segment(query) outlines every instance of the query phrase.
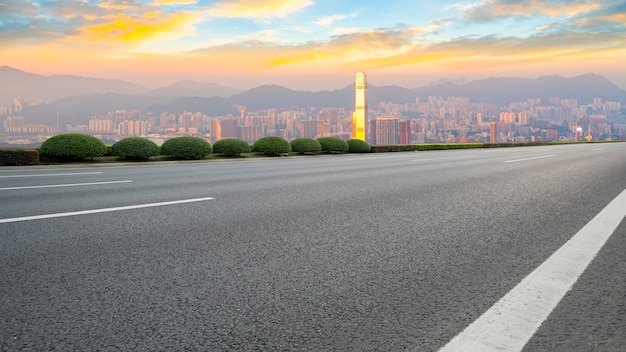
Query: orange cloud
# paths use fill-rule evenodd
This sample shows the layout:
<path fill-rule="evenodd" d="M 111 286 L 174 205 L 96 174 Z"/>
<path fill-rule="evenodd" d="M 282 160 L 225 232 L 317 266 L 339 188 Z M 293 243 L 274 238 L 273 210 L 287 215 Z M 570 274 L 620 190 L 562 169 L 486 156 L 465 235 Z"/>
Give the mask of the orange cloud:
<path fill-rule="evenodd" d="M 301 62 L 327 60 L 331 60 L 341 62 L 352 61 L 358 57 L 366 57 L 387 56 L 396 54 L 400 51 L 404 51 L 413 47 L 413 40 L 415 35 L 423 32 L 426 30 L 414 28 L 399 28 L 401 29 L 383 30 L 366 32 L 354 33 L 336 36 L 329 42 L 324 42 L 308 43 L 303 45 L 290 47 L 290 50 L 279 52 L 278 57 L 271 61 L 270 66 L 275 67 Z"/>
<path fill-rule="evenodd" d="M 260 18 L 279 17 L 283 18 L 290 14 L 298 11 L 313 4 L 312 0 L 241 0 L 237 1 L 229 0 L 222 0 L 207 11 L 210 16 L 232 18 L 238 17 L 255 18 Z"/>
<path fill-rule="evenodd" d="M 524 39 L 516 38 L 506 38 L 500 39 L 492 37 L 451 41 L 446 43 L 434 44 L 420 48 L 415 48 L 407 52 L 394 56 L 373 58 L 361 60 L 356 64 L 364 69 L 373 68 L 382 68 L 431 62 L 447 68 L 486 69 L 493 67 L 512 66 L 521 64 L 557 62 L 591 58 L 610 55 L 614 57 L 626 57 L 626 44 L 620 33 L 607 33 L 600 35 L 593 33 L 572 33 L 567 35 L 537 36 Z"/>
<path fill-rule="evenodd" d="M 139 41 L 152 38 L 160 34 L 184 31 L 191 22 L 194 22 L 194 16 L 188 13 L 182 12 L 171 13 L 151 12 L 138 17 L 132 17 L 122 14 L 103 17 L 110 20 L 107 23 L 84 27 L 83 34 L 89 39 L 111 41 Z"/>

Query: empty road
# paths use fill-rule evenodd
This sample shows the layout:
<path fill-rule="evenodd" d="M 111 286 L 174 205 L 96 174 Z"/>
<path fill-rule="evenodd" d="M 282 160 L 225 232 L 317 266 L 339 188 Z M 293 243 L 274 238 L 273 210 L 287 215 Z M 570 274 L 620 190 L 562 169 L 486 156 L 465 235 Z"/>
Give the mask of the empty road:
<path fill-rule="evenodd" d="M 626 143 L 606 143 L 512 148 L 278 158 L 105 166 L 0 168 L 0 351 L 455 351 L 461 346 L 477 350 L 570 351 L 623 351 L 626 345 L 626 192 Z"/>

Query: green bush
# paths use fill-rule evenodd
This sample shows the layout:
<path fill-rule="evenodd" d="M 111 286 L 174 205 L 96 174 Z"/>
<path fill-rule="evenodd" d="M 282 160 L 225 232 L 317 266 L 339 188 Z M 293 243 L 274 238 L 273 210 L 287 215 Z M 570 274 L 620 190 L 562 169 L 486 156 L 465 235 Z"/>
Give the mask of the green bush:
<path fill-rule="evenodd" d="M 351 139 L 347 141 L 348 147 L 348 152 L 353 153 L 367 153 L 371 151 L 371 146 L 366 142 L 359 139 Z"/>
<path fill-rule="evenodd" d="M 0 165 L 37 165 L 39 162 L 39 154 L 36 148 L 0 148 Z"/>
<path fill-rule="evenodd" d="M 102 141 L 95 137 L 82 134 L 60 134 L 47 139 L 41 146 L 39 150 L 39 155 L 50 159 L 65 160 L 73 160 L 92 159 L 96 157 L 102 157 L 106 152 L 106 147 Z"/>
<path fill-rule="evenodd" d="M 159 147 L 152 141 L 148 139 L 140 137 L 128 137 L 114 143 L 111 149 L 111 154 L 122 159 L 133 160 L 145 160 L 151 157 L 160 155 Z"/>
<path fill-rule="evenodd" d="M 317 139 L 321 146 L 323 151 L 330 153 L 344 153 L 348 151 L 348 143 L 344 140 L 338 137 L 334 137 L 321 137 Z"/>
<path fill-rule="evenodd" d="M 210 154 L 212 150 L 212 146 L 205 140 L 197 137 L 187 136 L 180 136 L 165 141 L 161 147 L 161 154 L 176 159 L 187 159 L 189 160 L 194 159 L 196 160 L 201 159 Z"/>
<path fill-rule="evenodd" d="M 226 138 L 217 141 L 213 146 L 213 152 L 221 154 L 225 156 L 237 156 L 243 153 L 249 153 L 251 150 L 250 145 L 246 142 L 242 140 L 235 138 Z"/>
<path fill-rule="evenodd" d="M 280 137 L 274 136 L 268 136 L 259 139 L 253 144 L 252 149 L 253 152 L 258 152 L 267 155 L 281 155 L 286 154 L 292 151 L 291 146 L 286 140 Z"/>
<path fill-rule="evenodd" d="M 304 154 L 316 154 L 322 151 L 322 147 L 320 143 L 316 140 L 311 138 L 298 138 L 291 141 L 290 144 L 293 152 Z"/>

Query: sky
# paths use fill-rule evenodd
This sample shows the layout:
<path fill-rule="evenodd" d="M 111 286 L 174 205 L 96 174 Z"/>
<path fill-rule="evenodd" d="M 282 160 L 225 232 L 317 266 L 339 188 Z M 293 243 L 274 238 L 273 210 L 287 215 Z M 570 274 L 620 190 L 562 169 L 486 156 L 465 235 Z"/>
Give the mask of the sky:
<path fill-rule="evenodd" d="M 265 84 L 279 84 L 289 88 L 315 91 L 340 89 L 353 82 L 356 72 L 366 71 L 369 85 L 398 85 L 413 89 L 442 80 L 461 82 L 492 77 L 522 77 L 535 78 L 546 75 L 576 76 L 592 72 L 604 76 L 626 90 L 626 1 L 576 0 L 572 1 L 514 0 L 445 1 L 363 0 L 114 0 L 104 1 L 82 0 L 0 0 L 0 64 L 42 75 L 68 74 L 84 76 L 122 79 L 154 88 L 182 80 L 215 83 L 238 89 L 246 89 Z"/>

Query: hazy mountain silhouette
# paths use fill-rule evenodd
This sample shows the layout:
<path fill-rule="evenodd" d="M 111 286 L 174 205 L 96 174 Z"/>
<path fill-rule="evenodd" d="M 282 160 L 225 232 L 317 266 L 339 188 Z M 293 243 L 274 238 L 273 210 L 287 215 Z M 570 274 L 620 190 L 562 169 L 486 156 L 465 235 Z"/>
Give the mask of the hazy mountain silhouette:
<path fill-rule="evenodd" d="M 45 76 L 26 72 L 6 66 L 0 66 L 0 105 L 8 105 L 12 103 L 14 98 L 20 97 L 40 99 L 43 103 L 48 103 L 71 96 L 112 93 L 134 95 L 148 93 L 149 89 L 140 85 L 120 80 L 82 77 L 78 76 L 66 75 Z"/>
<path fill-rule="evenodd" d="M 157 116 L 164 112 L 180 114 L 186 111 L 191 112 L 201 112 L 210 116 L 221 116 L 234 113 L 236 112 L 229 100 L 222 97 L 213 97 L 209 98 L 199 97 L 181 97 L 167 104 L 156 104 L 154 103 L 143 110 Z"/>
<path fill-rule="evenodd" d="M 216 97 L 220 97 L 227 98 L 240 92 L 237 90 L 213 83 L 204 83 L 188 80 L 184 80 L 151 91 L 146 95 L 160 97 L 172 97 L 176 98 L 183 97 L 203 97 L 207 98 Z"/>
<path fill-rule="evenodd" d="M 335 107 L 350 110 L 354 109 L 354 84 L 349 85 L 342 89 L 333 91 L 296 91 L 279 85 L 264 85 L 233 95 L 234 90 L 220 85 L 190 81 L 183 81 L 154 90 L 122 81 L 72 76 L 58 76 L 46 77 L 17 70 L 5 66 L 0 68 L 0 96 L 10 100 L 19 95 L 41 98 L 44 102 L 53 97 L 60 97 L 53 102 L 32 107 L 27 106 L 20 114 L 35 121 L 49 123 L 55 119 L 57 113 L 61 113 L 64 121 L 84 123 L 91 118 L 104 115 L 110 111 L 125 109 L 137 109 L 157 115 L 164 113 L 200 112 L 209 116 L 220 116 L 239 113 L 238 109 L 242 106 L 248 111 L 316 107 Z M 597 97 L 607 100 L 626 102 L 626 92 L 602 76 L 591 73 L 576 77 L 545 76 L 537 79 L 515 78 L 492 78 L 474 81 L 464 84 L 457 84 L 450 82 L 411 89 L 395 86 L 368 86 L 368 104 L 373 110 L 382 100 L 397 103 L 413 103 L 417 97 L 423 102 L 430 96 L 444 97 L 452 96 L 469 98 L 473 102 L 481 102 L 505 105 L 514 102 L 525 101 L 529 98 L 541 98 L 546 105 L 550 98 L 578 99 L 580 105 L 590 103 Z"/>

